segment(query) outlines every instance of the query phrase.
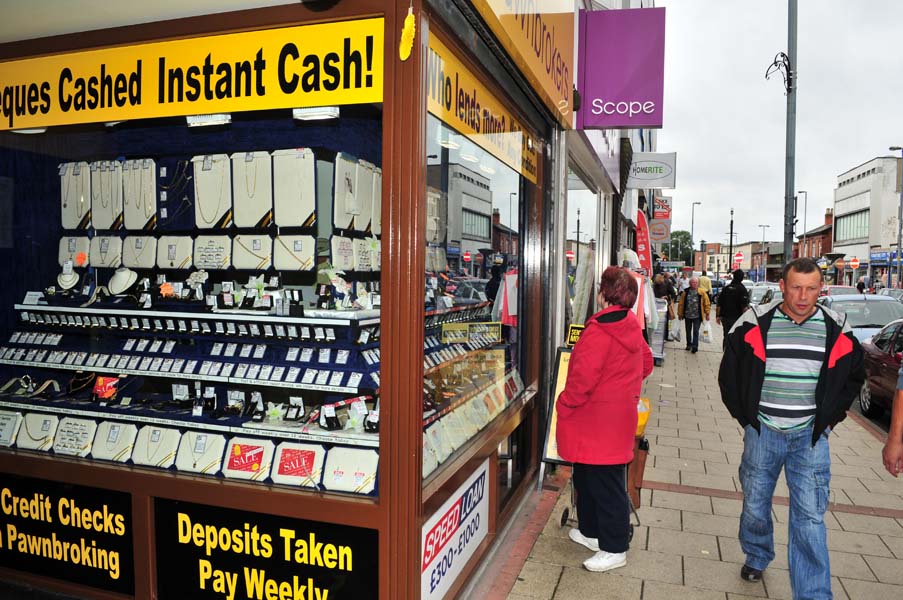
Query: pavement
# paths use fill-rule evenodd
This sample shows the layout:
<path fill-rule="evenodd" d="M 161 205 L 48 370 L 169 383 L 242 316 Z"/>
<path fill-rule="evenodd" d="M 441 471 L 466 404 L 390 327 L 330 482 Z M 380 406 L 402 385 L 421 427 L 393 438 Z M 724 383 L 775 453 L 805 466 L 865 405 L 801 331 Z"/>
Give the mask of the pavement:
<path fill-rule="evenodd" d="M 570 468 L 547 469 L 541 490 L 531 492 L 474 581 L 459 597 L 493 600 L 585 600 L 592 597 L 625 600 L 746 600 L 754 598 L 791 599 L 787 557 L 788 490 L 782 476 L 775 491 L 774 508 L 776 558 L 759 583 L 748 583 L 738 577 L 744 558 L 737 539 L 742 499 L 737 471 L 742 451 L 742 430 L 722 405 L 716 377 L 721 357 L 721 328 L 713 323 L 714 343 L 701 345 L 698 354 L 685 353 L 683 343 L 667 342 L 665 362 L 644 382 L 644 395 L 651 400 L 653 410 L 645 433 L 650 445 L 638 515 L 641 525 L 636 526 L 626 567 L 605 573 L 586 572 L 581 563 L 593 553 L 567 539 L 569 526 L 560 526 L 562 513 L 571 506 Z M 880 455 L 886 433 L 853 412 L 831 433 L 832 474 L 829 511 L 826 515 L 834 597 L 840 599 L 903 598 L 903 478 L 897 480 L 885 472 Z"/>

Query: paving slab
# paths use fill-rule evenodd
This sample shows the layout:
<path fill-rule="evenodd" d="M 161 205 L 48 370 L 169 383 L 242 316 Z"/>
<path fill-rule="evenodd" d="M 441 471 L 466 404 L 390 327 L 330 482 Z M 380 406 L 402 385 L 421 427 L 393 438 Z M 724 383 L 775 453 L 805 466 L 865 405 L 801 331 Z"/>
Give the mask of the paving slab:
<path fill-rule="evenodd" d="M 563 567 L 534 561 L 526 561 L 512 589 L 512 593 L 534 599 L 551 600 L 554 595 Z"/>
<path fill-rule="evenodd" d="M 609 598 L 621 600 L 640 600 L 642 591 L 642 580 L 617 575 L 617 570 L 605 573 L 593 573 L 581 568 L 564 568 L 553 600 L 586 600 L 590 598 Z"/>
<path fill-rule="evenodd" d="M 876 556 L 892 557 L 893 553 L 879 536 L 875 534 L 853 532 L 833 530 L 828 532 L 827 538 L 829 550 L 845 552 L 853 552 L 859 554 L 866 554 Z"/>
<path fill-rule="evenodd" d="M 682 529 L 681 512 L 680 510 L 655 506 L 649 506 L 638 509 L 638 514 L 643 524 L 650 528 L 662 528 L 676 530 L 680 531 Z"/>
<path fill-rule="evenodd" d="M 838 577 L 858 579 L 868 581 L 877 581 L 877 579 L 862 555 L 848 552 L 833 551 L 829 550 L 831 574 Z"/>
<path fill-rule="evenodd" d="M 664 508 L 672 508 L 682 510 L 686 510 L 708 514 L 712 514 L 712 507 L 710 498 L 706 496 L 702 496 L 658 490 L 654 490 L 652 497 L 652 505 Z"/>
<path fill-rule="evenodd" d="M 765 589 L 762 582 L 754 583 L 747 582 L 739 578 L 739 569 L 736 564 L 713 561 L 691 557 L 685 557 L 684 562 L 685 585 L 704 589 L 745 594 L 751 596 L 766 597 Z"/>
<path fill-rule="evenodd" d="M 889 600 L 903 597 L 903 586 L 887 584 L 875 582 L 870 582 L 853 579 L 840 578 L 850 600 L 881 600 L 885 599 Z"/>
<path fill-rule="evenodd" d="M 903 537 L 903 526 L 892 518 L 836 512 L 838 513 L 831 513 L 845 531 L 877 534 Z"/>
<path fill-rule="evenodd" d="M 705 600 L 724 600 L 725 596 L 724 592 L 657 582 L 651 581 L 645 581 L 643 589 L 643 600 L 671 600 L 682 599 Z"/>
<path fill-rule="evenodd" d="M 719 560 L 719 550 L 716 536 L 710 535 L 664 529 L 650 529 L 648 547 L 650 551 L 680 556 L 695 557 L 712 561 Z"/>
<path fill-rule="evenodd" d="M 869 556 L 864 556 L 863 558 L 870 568 L 879 582 L 897 585 L 903 585 L 903 559 L 881 557 Z"/>
<path fill-rule="evenodd" d="M 729 537 L 738 535 L 740 519 L 737 517 L 713 515 L 707 515 L 686 511 L 683 515 L 683 530 L 688 532 L 708 534 L 712 535 Z"/>

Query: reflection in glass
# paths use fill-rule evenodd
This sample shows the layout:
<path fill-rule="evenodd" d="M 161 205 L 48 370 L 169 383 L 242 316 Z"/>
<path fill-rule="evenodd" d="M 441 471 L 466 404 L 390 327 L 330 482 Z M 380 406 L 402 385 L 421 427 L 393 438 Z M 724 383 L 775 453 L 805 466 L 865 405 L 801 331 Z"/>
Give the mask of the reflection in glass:
<path fill-rule="evenodd" d="M 521 190 L 521 175 L 484 149 L 430 115 L 428 149 L 428 185 L 426 193 L 426 236 L 424 386 L 423 474 L 425 478 L 503 412 L 524 387 L 518 364 L 518 277 L 520 257 L 519 213 Z"/>

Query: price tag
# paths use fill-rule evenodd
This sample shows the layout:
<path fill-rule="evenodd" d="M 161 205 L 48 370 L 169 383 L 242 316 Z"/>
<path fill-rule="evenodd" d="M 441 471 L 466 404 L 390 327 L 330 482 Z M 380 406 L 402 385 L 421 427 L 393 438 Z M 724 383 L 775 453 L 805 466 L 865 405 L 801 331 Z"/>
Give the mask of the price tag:
<path fill-rule="evenodd" d="M 173 352 L 175 348 L 176 344 L 176 342 L 172 340 L 168 340 L 165 344 L 163 348 L 163 352 L 169 354 Z"/>
<path fill-rule="evenodd" d="M 346 385 L 349 387 L 359 387 L 361 381 L 363 376 L 363 374 L 359 372 L 352 372 L 349 376 L 348 381 Z"/>
<path fill-rule="evenodd" d="M 224 363 L 220 372 L 220 376 L 227 378 L 231 376 L 235 367 L 235 365 L 231 363 Z"/>
<path fill-rule="evenodd" d="M 342 385 L 342 381 L 344 377 L 344 373 L 340 371 L 335 371 L 331 374 L 328 386 L 340 387 Z"/>
<path fill-rule="evenodd" d="M 285 381 L 289 383 L 296 383 L 300 373 L 300 368 L 296 367 L 290 367 L 285 377 Z"/>
<path fill-rule="evenodd" d="M 271 376 L 270 380 L 274 382 L 281 382 L 284 376 L 285 372 L 285 367 L 280 366 L 274 368 Z"/>
<path fill-rule="evenodd" d="M 255 359 L 263 359 L 265 355 L 267 346 L 263 344 L 259 344 L 255 346 L 253 355 Z"/>
<path fill-rule="evenodd" d="M 234 357 L 238 349 L 238 343 L 229 343 L 225 345 L 224 356 L 227 357 Z"/>
<path fill-rule="evenodd" d="M 235 372 L 235 377 L 241 379 L 245 379 L 250 365 L 246 363 L 241 363 L 236 366 Z"/>
<path fill-rule="evenodd" d="M 160 340 L 154 340 L 150 345 L 149 352 L 151 353 L 155 353 L 159 352 L 162 347 L 164 341 Z"/>
<path fill-rule="evenodd" d="M 350 351 L 342 349 L 337 351 L 336 362 L 338 364 L 343 365 L 347 364 L 350 356 Z"/>
<path fill-rule="evenodd" d="M 317 371 L 314 369 L 306 369 L 302 377 L 301 384 L 312 384 L 317 375 Z"/>
<path fill-rule="evenodd" d="M 224 347 L 224 343 L 214 343 L 211 350 L 210 355 L 213 356 L 220 356 L 222 353 Z"/>
<path fill-rule="evenodd" d="M 260 374 L 261 369 L 261 365 L 255 364 L 251 364 L 248 369 L 247 378 L 250 379 L 258 379 Z"/>
<path fill-rule="evenodd" d="M 265 365 L 261 367 L 259 379 L 268 381 L 271 380 L 273 371 L 273 365 Z"/>
<path fill-rule="evenodd" d="M 293 362 L 297 361 L 299 353 L 299 348 L 288 348 L 286 356 L 286 361 Z"/>
<path fill-rule="evenodd" d="M 124 357 L 122 358 L 127 358 L 127 362 L 125 368 L 129 370 L 137 370 L 139 366 L 141 361 L 141 357 L 130 357 L 132 358 Z M 124 368 L 122 366 L 122 359 L 120 359 L 120 368 Z"/>
<path fill-rule="evenodd" d="M 312 362 L 313 357 L 314 348 L 307 347 L 302 349 L 299 360 L 302 362 Z"/>
<path fill-rule="evenodd" d="M 197 367 L 198 360 L 188 360 L 185 365 L 183 370 L 183 374 L 194 374 Z"/>
<path fill-rule="evenodd" d="M 328 404 L 324 405 L 322 410 L 324 417 L 331 418 L 336 416 L 336 412 L 334 404 Z"/>
<path fill-rule="evenodd" d="M 327 370 L 323 370 L 318 372 L 316 377 L 315 384 L 318 385 L 327 385 L 331 374 L 331 372 Z"/>
<path fill-rule="evenodd" d="M 260 330 L 258 325 L 254 324 L 250 324 L 249 327 L 250 334 L 256 337 L 260 337 Z"/>
<path fill-rule="evenodd" d="M 254 344 L 243 344 L 240 353 L 240 357 L 246 358 L 250 357 L 254 349 Z"/>
<path fill-rule="evenodd" d="M 322 364 L 327 364 L 331 363 L 331 349 L 327 348 L 319 349 L 318 362 Z"/>

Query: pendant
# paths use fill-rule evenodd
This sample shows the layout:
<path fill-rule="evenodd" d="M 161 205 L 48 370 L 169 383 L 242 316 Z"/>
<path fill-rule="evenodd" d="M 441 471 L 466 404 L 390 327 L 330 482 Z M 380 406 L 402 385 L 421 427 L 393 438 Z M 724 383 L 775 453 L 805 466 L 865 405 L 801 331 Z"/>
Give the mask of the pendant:
<path fill-rule="evenodd" d="M 197 464 L 196 460 L 193 464 L 193 468 L 195 469 L 197 468 Z"/>

